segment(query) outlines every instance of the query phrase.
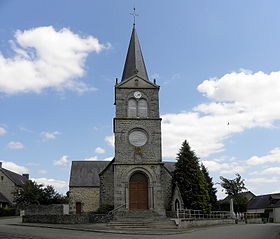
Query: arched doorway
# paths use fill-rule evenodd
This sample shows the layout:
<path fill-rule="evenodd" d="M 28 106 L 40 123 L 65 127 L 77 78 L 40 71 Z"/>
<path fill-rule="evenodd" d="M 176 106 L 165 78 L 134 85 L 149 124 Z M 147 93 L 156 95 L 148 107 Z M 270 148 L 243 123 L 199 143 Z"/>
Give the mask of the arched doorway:
<path fill-rule="evenodd" d="M 136 172 L 131 176 L 129 184 L 129 209 L 132 210 L 142 209 L 143 210 L 148 209 L 148 179 L 146 175 L 140 172 Z"/>

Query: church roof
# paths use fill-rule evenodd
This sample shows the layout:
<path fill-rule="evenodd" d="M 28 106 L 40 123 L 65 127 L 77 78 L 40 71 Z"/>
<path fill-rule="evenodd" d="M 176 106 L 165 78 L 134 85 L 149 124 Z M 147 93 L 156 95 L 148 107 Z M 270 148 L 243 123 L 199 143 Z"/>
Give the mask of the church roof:
<path fill-rule="evenodd" d="M 142 78 L 146 80 L 150 80 L 148 78 L 147 72 L 144 61 L 140 45 L 136 31 L 135 26 L 134 24 L 130 40 L 129 46 L 125 63 L 122 78 L 121 82 L 131 77 L 132 76 L 137 75 Z"/>
<path fill-rule="evenodd" d="M 249 201 L 247 208 L 250 209 L 257 209 L 274 208 L 280 208 L 280 193 L 276 193 L 278 194 L 270 194 L 257 196 L 253 198 L 253 199 Z"/>
<path fill-rule="evenodd" d="M 27 178 L 23 176 L 6 169 L 5 169 L 1 167 L 0 166 L 0 171 L 9 178 L 12 182 L 18 186 L 22 186 L 28 179 Z"/>
<path fill-rule="evenodd" d="M 107 166 L 110 162 L 111 161 L 72 161 L 70 177 L 70 181 L 69 186 L 72 187 L 90 187 L 88 186 L 95 187 L 99 187 L 100 185 L 99 177 L 99 173 L 103 171 Z"/>
<path fill-rule="evenodd" d="M 177 162 L 163 162 L 165 167 L 166 169 L 167 167 L 167 169 L 171 174 L 175 169 L 175 163 Z"/>

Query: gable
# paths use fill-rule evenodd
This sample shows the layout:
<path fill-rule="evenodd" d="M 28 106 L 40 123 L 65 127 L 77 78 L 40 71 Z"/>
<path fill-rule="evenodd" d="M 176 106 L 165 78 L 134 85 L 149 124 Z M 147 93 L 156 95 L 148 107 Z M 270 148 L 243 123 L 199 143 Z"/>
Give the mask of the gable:
<path fill-rule="evenodd" d="M 90 187 L 88 186 L 94 187 L 98 187 L 100 186 L 99 173 L 101 173 L 107 166 L 110 162 L 111 161 L 72 161 L 70 176 L 70 181 L 69 186 L 72 187 Z"/>
<path fill-rule="evenodd" d="M 153 84 L 153 83 L 142 78 L 136 75 L 131 77 L 126 80 L 123 81 L 117 85 L 117 87 L 124 88 L 155 88 L 155 89 L 160 87 L 155 84 Z"/>
<path fill-rule="evenodd" d="M 0 171 L 8 178 L 16 185 L 18 186 L 22 186 L 27 180 L 27 178 L 23 177 L 23 176 L 6 169 L 2 168 L 0 168 Z"/>

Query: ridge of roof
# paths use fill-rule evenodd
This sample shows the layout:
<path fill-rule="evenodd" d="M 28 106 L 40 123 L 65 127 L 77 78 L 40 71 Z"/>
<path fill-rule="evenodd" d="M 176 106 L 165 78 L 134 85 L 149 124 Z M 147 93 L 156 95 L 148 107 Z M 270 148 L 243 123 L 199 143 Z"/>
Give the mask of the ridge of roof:
<path fill-rule="evenodd" d="M 21 175 L 11 171 L 4 168 L 0 168 L 0 171 L 4 174 L 14 183 L 18 186 L 22 186 L 27 180 L 26 178 Z"/>

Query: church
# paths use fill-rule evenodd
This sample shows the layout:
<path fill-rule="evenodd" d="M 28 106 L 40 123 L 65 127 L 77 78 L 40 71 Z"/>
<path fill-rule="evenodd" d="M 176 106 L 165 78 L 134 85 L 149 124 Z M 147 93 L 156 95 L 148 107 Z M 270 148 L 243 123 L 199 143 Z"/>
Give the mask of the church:
<path fill-rule="evenodd" d="M 179 208 L 183 208 L 183 204 L 178 187 L 174 183 L 172 179 L 172 173 L 175 167 L 175 162 L 162 162 L 161 127 L 161 120 L 159 112 L 159 92 L 160 86 L 156 84 L 156 80 L 150 81 L 148 76 L 136 30 L 134 23 L 131 36 L 121 81 L 116 80 L 115 87 L 115 117 L 113 120 L 113 128 L 115 140 L 115 155 L 112 161 L 73 161 L 71 168 L 69 188 L 70 202 L 70 211 L 77 214 L 85 212 L 96 211 L 100 206 L 107 205 L 113 206 L 115 210 L 124 211 L 149 211 L 161 216 L 165 216 L 167 211 Z"/>

